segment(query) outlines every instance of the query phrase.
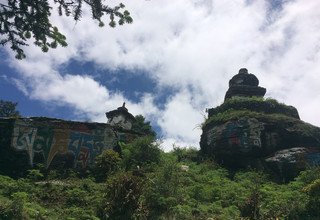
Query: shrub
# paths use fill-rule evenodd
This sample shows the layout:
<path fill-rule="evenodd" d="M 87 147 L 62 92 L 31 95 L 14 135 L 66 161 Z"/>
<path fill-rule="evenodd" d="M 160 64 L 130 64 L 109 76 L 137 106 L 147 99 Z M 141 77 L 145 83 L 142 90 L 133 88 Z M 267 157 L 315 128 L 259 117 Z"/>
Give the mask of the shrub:
<path fill-rule="evenodd" d="M 41 170 L 33 169 L 32 170 L 28 170 L 28 173 L 27 178 L 33 181 L 38 181 L 43 179 L 44 177 L 44 175 L 39 171 Z"/>
<path fill-rule="evenodd" d="M 12 209 L 13 202 L 9 199 L 5 197 L 0 196 L 0 219 L 4 220 L 8 220 L 13 219 L 14 215 L 14 213 Z"/>
<path fill-rule="evenodd" d="M 196 162 L 199 160 L 199 154 L 198 156 L 199 151 L 196 148 L 192 147 L 186 148 L 182 148 L 174 146 L 173 149 L 172 153 L 177 157 L 177 161 L 179 162 L 187 160 L 191 161 Z"/>
<path fill-rule="evenodd" d="M 230 99 L 227 99 L 224 103 L 217 107 L 208 110 L 209 116 L 210 117 L 229 110 L 229 109 L 233 109 L 239 111 L 243 111 L 258 112 L 268 114 L 280 114 L 288 117 L 292 117 L 298 119 L 299 119 L 299 116 L 297 111 L 296 108 L 280 103 L 277 100 L 268 98 L 269 99 L 264 99 L 261 97 L 234 97 Z"/>
<path fill-rule="evenodd" d="M 122 144 L 122 149 L 123 164 L 126 170 L 133 169 L 131 168 L 136 168 L 137 166 L 146 168 L 146 167 L 151 165 L 154 164 L 158 164 L 160 161 L 161 154 L 161 150 L 159 148 L 159 144 L 158 144 L 154 142 L 154 138 L 150 136 L 146 136 L 148 137 L 142 137 L 137 139 L 133 142 L 129 144 Z"/>
<path fill-rule="evenodd" d="M 307 212 L 313 217 L 315 217 L 320 218 L 320 208 L 319 210 L 320 204 L 320 179 L 317 179 L 306 187 L 305 187 L 304 191 L 308 193 L 309 197 L 309 200 L 306 207 L 307 208 Z"/>
<path fill-rule="evenodd" d="M 152 136 L 154 138 L 156 137 L 156 133 L 155 132 L 152 128 L 149 121 L 145 121 L 145 118 L 141 115 L 137 115 L 136 117 L 135 115 L 135 120 L 132 125 L 132 130 L 140 133 L 146 135 Z"/>
<path fill-rule="evenodd" d="M 102 204 L 100 214 L 100 218 L 104 218 L 107 216 L 108 219 L 120 220 L 125 219 L 135 219 L 135 214 L 139 206 L 139 200 L 143 190 L 143 180 L 139 177 L 135 176 L 129 172 L 125 172 L 123 173 L 119 173 L 108 179 L 106 184 L 104 200 Z"/>
<path fill-rule="evenodd" d="M 104 151 L 98 156 L 95 159 L 94 165 L 92 169 L 92 172 L 96 180 L 99 182 L 106 180 L 106 178 L 118 170 L 119 170 L 120 166 L 121 158 L 120 158 L 118 153 L 112 150 L 109 149 Z"/>

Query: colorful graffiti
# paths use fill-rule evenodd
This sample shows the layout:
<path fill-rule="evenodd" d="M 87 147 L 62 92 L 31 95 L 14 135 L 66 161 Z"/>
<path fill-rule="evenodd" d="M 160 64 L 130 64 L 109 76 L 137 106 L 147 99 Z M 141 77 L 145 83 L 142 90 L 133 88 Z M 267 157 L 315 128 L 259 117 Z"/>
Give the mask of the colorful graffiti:
<path fill-rule="evenodd" d="M 22 151 L 26 151 L 27 152 L 29 156 L 29 160 L 32 165 L 33 161 L 34 153 L 34 149 L 33 147 L 37 132 L 37 128 L 28 125 L 22 122 L 17 122 L 15 126 L 14 127 L 12 142 L 12 147 L 13 145 L 16 150 Z"/>
<path fill-rule="evenodd" d="M 84 168 L 93 163 L 95 156 L 101 153 L 105 149 L 111 149 L 116 146 L 118 139 L 116 132 L 111 126 L 105 124 L 91 123 L 68 122 L 60 121 L 38 121 L 27 119 L 17 119 L 14 124 L 12 140 L 11 144 L 14 150 L 27 152 L 30 165 L 34 165 L 34 160 L 35 154 L 41 155 L 47 167 L 49 167 L 56 155 L 70 153 L 74 156 L 74 166 Z M 127 136 L 123 133 L 120 133 L 123 137 Z"/>
<path fill-rule="evenodd" d="M 244 149 L 252 147 L 261 147 L 261 132 L 264 128 L 263 124 L 257 120 L 253 118 L 242 118 L 236 121 L 230 121 L 218 126 L 213 127 L 212 129 L 207 132 L 207 144 L 212 146 L 221 145 L 225 144 L 229 146 L 238 146 Z"/>

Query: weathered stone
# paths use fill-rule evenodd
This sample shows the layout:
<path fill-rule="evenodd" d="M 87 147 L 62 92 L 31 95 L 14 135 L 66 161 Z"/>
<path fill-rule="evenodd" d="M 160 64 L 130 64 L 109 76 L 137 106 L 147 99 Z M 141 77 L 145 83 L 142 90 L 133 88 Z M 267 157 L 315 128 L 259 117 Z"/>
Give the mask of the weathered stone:
<path fill-rule="evenodd" d="M 299 174 L 299 172 L 305 169 L 311 165 L 320 166 L 320 147 L 316 148 L 308 147 L 310 148 L 300 147 L 291 148 L 282 150 L 276 152 L 271 156 L 265 159 L 268 168 L 274 172 L 280 174 L 280 176 L 285 177 L 285 181 L 293 178 Z"/>
<path fill-rule="evenodd" d="M 249 74 L 247 69 L 245 68 L 241 68 L 243 69 L 240 69 L 238 74 L 232 77 L 232 78 L 229 82 L 229 87 L 240 85 L 253 86 L 255 86 L 254 87 L 259 85 L 259 81 L 257 77 L 253 74 Z"/>
<path fill-rule="evenodd" d="M 67 121 L 50 118 L 20 118 L 14 119 L 0 118 L 0 173 L 10 172 L 9 175 L 13 173 L 29 169 L 34 165 L 40 163 L 49 168 L 53 167 L 78 168 L 82 169 L 88 167 L 94 162 L 94 158 L 106 149 L 116 149 L 118 141 L 129 142 L 142 135 L 132 130 L 126 130 L 119 127 L 103 123 L 94 123 Z"/>
<path fill-rule="evenodd" d="M 200 144 L 202 153 L 211 157 L 215 158 L 218 163 L 231 168 L 237 168 L 254 167 L 258 164 L 264 163 L 264 159 L 270 157 L 280 150 L 301 147 L 320 150 L 320 128 L 311 125 L 303 122 L 297 119 L 286 117 L 281 118 L 276 118 L 270 115 L 261 114 L 261 117 L 242 117 L 238 119 L 229 120 L 220 124 L 214 123 L 210 123 L 203 127 L 203 132 Z M 305 160 L 305 164 L 320 164 L 320 156 L 310 160 Z M 301 170 L 299 166 L 293 165 L 292 170 Z M 274 163 L 283 162 L 275 160 Z"/>
<path fill-rule="evenodd" d="M 263 97 L 266 93 L 266 89 L 257 85 L 259 85 L 259 81 L 255 75 L 253 74 L 249 74 L 247 70 L 248 69 L 243 68 L 241 69 L 240 69 L 238 74 L 233 77 L 229 82 L 229 88 L 225 96 L 225 100 L 231 98 L 235 96 L 250 97 L 255 96 L 259 97 Z"/>
<path fill-rule="evenodd" d="M 245 97 L 251 97 L 255 96 L 258 97 L 262 97 L 265 95 L 266 91 L 266 89 L 262 87 L 255 86 L 239 85 L 235 85 L 231 87 L 230 87 L 226 93 L 225 98 L 225 100 L 236 96 Z"/>
<path fill-rule="evenodd" d="M 294 107 L 281 104 L 274 100 L 265 100 L 261 98 L 253 98 L 248 97 L 226 100 L 223 104 L 215 108 L 209 109 L 208 114 L 208 119 L 203 126 L 203 132 L 201 136 L 200 147 L 203 154 L 215 159 L 219 163 L 227 167 L 235 169 L 249 167 L 261 168 L 272 171 L 277 174 L 281 178 L 287 180 L 291 179 L 308 166 L 315 165 L 320 165 L 320 128 L 304 122 L 300 120 L 298 112 Z M 230 80 L 230 92 L 234 88 L 239 88 L 239 92 L 231 94 L 239 97 L 246 92 L 244 88 L 253 88 L 258 86 L 258 79 L 248 74 L 246 69 L 241 69 L 237 75 Z"/>

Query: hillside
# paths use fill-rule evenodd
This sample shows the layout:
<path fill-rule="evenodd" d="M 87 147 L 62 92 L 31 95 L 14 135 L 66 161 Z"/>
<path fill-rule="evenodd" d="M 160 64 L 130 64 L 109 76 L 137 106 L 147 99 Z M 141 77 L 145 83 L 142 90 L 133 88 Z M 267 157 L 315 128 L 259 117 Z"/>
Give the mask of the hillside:
<path fill-rule="evenodd" d="M 123 151 L 122 159 L 115 153 L 107 152 L 104 156 L 108 161 L 98 174 L 93 169 L 84 173 L 67 170 L 56 170 L 46 171 L 41 168 L 30 170 L 28 175 L 23 178 L 15 179 L 5 176 L 0 176 L 0 219 L 277 219 L 318 219 L 320 215 L 319 209 L 320 183 L 320 168 L 315 168 L 301 172 L 295 180 L 285 184 L 273 182 L 267 174 L 253 170 L 244 170 L 236 172 L 231 172 L 208 160 L 203 160 L 195 149 L 183 149 L 177 148 L 169 153 L 163 153 L 156 144 L 151 144 L 150 140 L 142 139 L 130 145 L 122 145 Z"/>
<path fill-rule="evenodd" d="M 0 215 L 0 219 L 84 219 L 109 219 L 113 220 L 136 219 L 179 219 L 183 220 L 242 219 L 320 219 L 320 128 L 302 121 L 296 108 L 284 104 L 272 99 L 265 99 L 266 88 L 260 87 L 257 77 L 242 68 L 229 82 L 229 88 L 222 104 L 208 110 L 208 118 L 203 122 L 200 149 L 175 147 L 170 153 L 164 152 L 149 122 L 145 122 L 143 116 L 134 116 L 129 113 L 124 104 L 117 109 L 106 113 L 108 123 L 77 122 L 46 118 L 1 118 L 0 123 Z"/>

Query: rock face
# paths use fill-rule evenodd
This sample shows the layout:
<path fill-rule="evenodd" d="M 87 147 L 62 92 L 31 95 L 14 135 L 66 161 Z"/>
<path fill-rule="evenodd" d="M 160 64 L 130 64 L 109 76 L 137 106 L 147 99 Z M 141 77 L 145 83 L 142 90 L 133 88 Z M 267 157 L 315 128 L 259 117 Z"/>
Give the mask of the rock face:
<path fill-rule="evenodd" d="M 266 89 L 257 85 L 259 85 L 259 81 L 255 75 L 251 74 L 249 74 L 247 69 L 243 68 L 241 69 L 240 69 L 238 74 L 233 77 L 229 82 L 229 88 L 225 96 L 225 100 L 232 97 L 237 96 L 251 97 L 253 96 L 262 97 L 266 94 Z"/>
<path fill-rule="evenodd" d="M 299 119 L 298 111 L 293 107 L 278 103 L 276 100 L 267 99 L 263 99 L 260 92 L 260 98 L 249 95 L 242 95 L 246 93 L 240 90 L 237 94 L 227 95 L 230 90 L 239 78 L 239 74 L 245 74 L 246 78 L 240 77 L 247 86 L 253 87 L 258 85 L 258 79 L 252 74 L 242 73 L 243 69 L 237 75 L 230 80 L 230 87 L 226 95 L 227 98 L 223 104 L 215 108 L 209 109 L 208 119 L 203 126 L 203 131 L 200 142 L 201 152 L 213 158 L 222 165 L 232 168 L 238 168 L 253 167 L 266 169 L 276 174 L 286 180 L 293 178 L 300 171 L 311 165 L 320 165 L 320 128 L 304 122 Z"/>

